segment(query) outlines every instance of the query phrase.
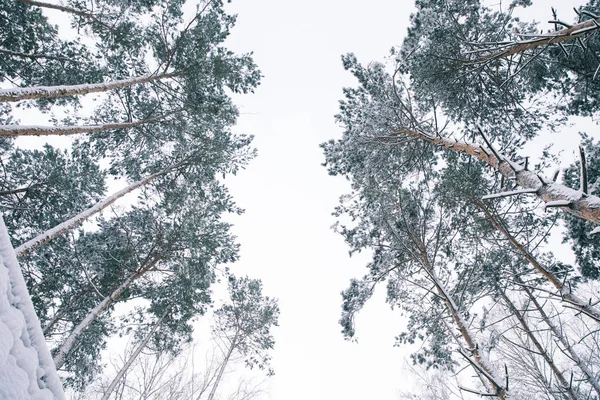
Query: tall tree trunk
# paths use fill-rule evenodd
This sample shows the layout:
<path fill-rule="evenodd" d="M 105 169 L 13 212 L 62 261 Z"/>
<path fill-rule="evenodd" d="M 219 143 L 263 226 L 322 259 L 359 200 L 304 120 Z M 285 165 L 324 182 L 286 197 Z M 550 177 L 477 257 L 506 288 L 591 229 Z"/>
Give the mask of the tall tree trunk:
<path fill-rule="evenodd" d="M 505 49 L 494 51 L 495 49 L 490 50 L 491 54 L 485 55 L 474 61 L 467 63 L 474 64 L 503 58 L 507 58 L 512 56 L 538 47 L 551 45 L 578 38 L 590 32 L 597 31 L 600 27 L 600 18 L 588 20 L 565 29 L 538 35 L 530 39 L 516 42 L 509 45 Z"/>
<path fill-rule="evenodd" d="M 0 215 L 0 306 L 2 310 L 2 318 L 0 318 L 0 329 L 2 333 L 2 338 L 0 346 L 0 365 L 1 385 L 0 392 L 12 398 L 17 395 L 21 398 L 45 398 L 66 399 L 63 388 L 55 368 L 30 296 L 20 267 L 11 244 L 9 235 L 3 220 Z"/>
<path fill-rule="evenodd" d="M 145 274 L 155 268 L 160 259 L 161 258 L 157 256 L 145 266 L 143 268 L 128 276 L 122 284 L 95 306 L 77 326 L 76 325 L 67 338 L 63 341 L 53 359 L 57 370 L 60 369 L 64 364 L 65 359 L 77 339 L 92 323 L 100 315 L 114 302 L 119 298 L 122 293 L 130 287 L 132 283 Z"/>
<path fill-rule="evenodd" d="M 167 316 L 171 309 L 171 307 L 168 307 L 159 319 L 154 325 L 151 330 L 138 345 L 132 354 L 119 371 L 106 390 L 101 400 L 108 400 L 111 394 L 131 365 L 134 362 L 141 352 L 144 349 L 154 333 L 162 323 L 163 319 Z"/>
<path fill-rule="evenodd" d="M 85 220 L 98 213 L 113 203 L 120 198 L 138 188 L 139 188 L 160 176 L 169 172 L 174 168 L 168 168 L 164 170 L 146 177 L 130 185 L 99 202 L 95 205 L 54 227 L 42 233 L 30 240 L 17 247 L 15 250 L 18 258 L 28 254 L 42 245 L 64 233 L 73 229 Z"/>
<path fill-rule="evenodd" d="M 469 358 L 477 369 L 478 375 L 483 375 L 489 384 L 488 387 L 498 398 L 502 400 L 506 399 L 507 394 L 506 389 L 494 375 L 493 369 L 480 354 L 479 347 L 470 331 L 466 322 L 462 316 L 460 311 L 451 296 L 439 280 L 432 266 L 424 255 L 423 260 L 423 264 L 429 277 L 436 288 L 439 295 L 443 300 L 447 309 L 450 313 L 455 324 L 468 347 L 467 349 L 471 354 L 471 356 L 464 354 L 462 355 Z"/>
<path fill-rule="evenodd" d="M 535 173 L 527 170 L 505 157 L 494 151 L 472 143 L 457 142 L 438 136 L 433 136 L 424 132 L 407 129 L 401 129 L 388 136 L 383 136 L 379 138 L 382 142 L 401 136 L 413 137 L 459 153 L 464 153 L 481 160 L 500 172 L 504 177 L 514 179 L 517 185 L 525 189 L 529 189 L 527 193 L 532 193 L 545 202 L 547 207 L 557 207 L 577 217 L 600 225 L 600 198 L 596 196 L 585 194 L 581 192 L 556 183 L 547 181 Z"/>
<path fill-rule="evenodd" d="M 502 289 L 496 288 L 498 292 L 511 312 L 518 320 L 526 335 L 531 341 L 536 349 L 538 354 L 541 355 L 556 377 L 560 385 L 560 390 L 565 392 L 571 400 L 578 400 L 578 398 L 573 391 L 569 383 L 560 370 L 556 365 L 544 346 L 539 341 L 530 329 L 524 316 L 517 308 Z"/>
<path fill-rule="evenodd" d="M 577 309 L 600 323 L 600 311 L 596 308 L 574 295 L 568 287 L 564 285 L 560 279 L 550 271 L 543 267 L 535 258 L 508 230 L 487 208 L 484 204 L 476 200 L 475 205 L 484 212 L 486 218 L 511 244 L 520 254 L 522 254 L 532 267 L 537 271 L 550 283 L 557 289 L 561 297 Z"/>
<path fill-rule="evenodd" d="M 62 135 L 60 136 L 86 133 L 89 134 L 108 130 L 129 129 L 147 124 L 159 122 L 182 110 L 178 110 L 153 118 L 131 122 L 115 123 L 109 123 L 97 125 L 69 126 L 57 126 L 53 127 L 49 126 L 6 125 L 0 125 L 0 137 L 5 136 L 19 136 Z"/>
<path fill-rule="evenodd" d="M 569 356 L 581 371 L 589 384 L 593 387 L 599 399 L 600 399 L 600 381 L 590 369 L 585 361 L 583 361 L 575 349 L 571 345 L 561 329 L 554 324 L 530 289 L 525 286 L 521 286 L 539 313 L 544 323 L 548 326 L 555 337 L 563 346 L 565 351 L 568 352 Z M 517 277 L 518 283 L 521 279 Z"/>
<path fill-rule="evenodd" d="M 73 85 L 51 86 L 39 86 L 20 88 L 0 89 L 0 102 L 13 102 L 25 100 L 48 98 L 54 98 L 81 95 L 92 93 L 103 92 L 111 90 L 124 88 L 140 84 L 181 76 L 181 72 L 172 72 L 174 73 L 151 74 L 103 83 Z"/>
<path fill-rule="evenodd" d="M 220 368 L 212 387 L 207 400 L 213 400 L 216 393 L 217 388 L 223 376 L 226 367 L 228 363 L 233 352 L 237 346 L 237 334 L 232 341 L 229 348 L 228 352 Z M 200 400 L 199 398 L 196 400 Z"/>

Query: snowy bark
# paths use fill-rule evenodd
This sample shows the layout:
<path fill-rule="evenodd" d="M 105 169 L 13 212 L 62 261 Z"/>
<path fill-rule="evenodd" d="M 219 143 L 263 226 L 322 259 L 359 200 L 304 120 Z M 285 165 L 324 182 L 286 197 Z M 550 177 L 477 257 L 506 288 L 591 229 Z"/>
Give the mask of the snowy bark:
<path fill-rule="evenodd" d="M 39 86 L 20 88 L 0 89 L 0 102 L 13 102 L 25 100 L 82 95 L 92 93 L 102 92 L 110 90 L 119 89 L 136 85 L 179 76 L 182 73 L 164 73 L 162 74 L 151 74 L 103 83 L 74 85 L 50 86 Z"/>
<path fill-rule="evenodd" d="M 0 216 L 0 395 L 1 399 L 24 399 L 28 398 L 43 399 L 65 399 L 65 395 L 43 335 L 39 320 L 36 314 L 20 268 L 9 238 L 3 219 Z"/>
<path fill-rule="evenodd" d="M 71 126 L 57 126 L 53 127 L 47 126 L 8 125 L 0 125 L 0 136 L 29 136 L 52 135 L 69 135 L 87 133 L 94 133 L 108 130 L 129 129 L 143 125 L 162 121 L 169 116 L 177 111 L 153 118 L 131 122 L 115 123 L 110 123 L 95 125 Z"/>
<path fill-rule="evenodd" d="M 130 185 L 99 202 L 95 205 L 69 219 L 54 227 L 40 234 L 34 238 L 24 243 L 15 249 L 15 251 L 18 257 L 26 255 L 51 240 L 68 231 L 73 229 L 87 219 L 106 208 L 120 198 L 138 188 L 150 182 L 156 178 L 169 172 L 172 169 L 167 169 L 148 176 Z"/>
<path fill-rule="evenodd" d="M 575 349 L 574 349 L 565 336 L 562 329 L 555 325 L 555 324 L 546 313 L 541 305 L 528 287 L 523 286 L 523 289 L 536 308 L 545 324 L 548 326 L 553 334 L 564 347 L 564 351 L 568 352 L 569 356 L 581 371 L 586 378 L 587 382 L 592 386 L 600 399 L 600 381 L 589 367 L 587 363 L 583 361 Z M 519 281 L 521 280 L 517 277 Z"/>
<path fill-rule="evenodd" d="M 108 296 L 95 306 L 77 326 L 73 329 L 69 335 L 60 346 L 54 357 L 54 362 L 56 369 L 60 369 L 64 364 L 65 358 L 75 343 L 77 339 L 92 323 L 98 317 L 115 301 L 120 297 L 122 293 L 130 287 L 133 282 L 148 272 L 154 269 L 160 260 L 160 257 L 156 257 L 141 269 L 133 273 L 117 288 Z"/>
<path fill-rule="evenodd" d="M 551 45 L 578 38 L 585 34 L 599 29 L 600 18 L 585 21 L 566 29 L 539 35 L 530 39 L 513 43 L 508 47 L 504 49 L 485 56 L 475 61 L 476 63 L 503 58 L 507 58 L 516 54 L 522 53 L 528 50 L 547 45 Z"/>
<path fill-rule="evenodd" d="M 237 346 L 237 334 L 232 341 L 229 348 L 228 352 L 220 368 L 212 387 L 207 400 L 213 400 L 216 393 L 217 388 L 223 376 L 225 368 L 230 359 L 233 352 Z"/>
<path fill-rule="evenodd" d="M 529 327 L 523 315 L 508 297 L 501 288 L 498 292 L 511 312 L 518 320 L 526 335 L 531 341 L 536 349 L 538 354 L 541 355 L 556 377 L 560 386 L 560 390 L 565 392 L 570 399 L 574 400 L 578 400 L 578 398 L 573 391 L 569 383 L 561 371 L 556 365 L 551 355 L 549 355 L 545 347 L 542 345 Z"/>
<path fill-rule="evenodd" d="M 154 333 L 162 323 L 164 319 L 170 311 L 171 307 L 169 307 L 154 325 L 150 331 L 138 345 L 127 361 L 119 371 L 116 376 L 111 382 L 109 386 L 106 390 L 101 400 L 108 400 L 111 394 L 114 390 L 119 382 L 135 360 L 146 346 L 148 342 L 151 338 Z"/>
<path fill-rule="evenodd" d="M 486 378 L 489 383 L 488 387 L 498 398 L 502 400 L 506 399 L 507 393 L 506 389 L 499 383 L 500 381 L 495 377 L 493 369 L 487 362 L 487 361 L 480 353 L 479 348 L 470 330 L 459 309 L 452 298 L 447 292 L 442 284 L 437 277 L 432 266 L 424 254 L 422 261 L 426 271 L 435 287 L 439 295 L 443 300 L 447 309 L 450 313 L 454 322 L 467 346 L 470 356 L 464 353 L 463 356 L 468 357 L 472 362 L 478 368 L 478 372 L 482 374 Z"/>
<path fill-rule="evenodd" d="M 423 132 L 406 129 L 402 129 L 392 134 L 393 137 L 402 136 L 408 136 L 440 146 L 453 151 L 470 155 L 479 159 L 496 169 L 505 177 L 515 179 L 516 184 L 525 189 L 535 189 L 535 195 L 546 203 L 564 201 L 566 205 L 560 206 L 561 209 L 575 216 L 600 225 L 600 198 L 592 195 L 587 195 L 581 192 L 556 183 L 547 181 L 533 172 L 524 169 L 505 157 L 498 158 L 491 149 L 486 151 L 483 147 L 473 143 L 457 142 L 437 136 L 432 136 Z"/>
<path fill-rule="evenodd" d="M 542 266 L 528 250 L 497 220 L 481 202 L 475 200 L 475 204 L 485 213 L 487 220 L 491 222 L 494 226 L 511 244 L 520 254 L 522 254 L 532 267 L 537 271 L 550 283 L 557 289 L 561 297 L 575 308 L 600 323 L 600 311 L 589 303 L 579 298 L 571 292 L 570 288 L 564 285 L 562 281 L 555 275 Z"/>

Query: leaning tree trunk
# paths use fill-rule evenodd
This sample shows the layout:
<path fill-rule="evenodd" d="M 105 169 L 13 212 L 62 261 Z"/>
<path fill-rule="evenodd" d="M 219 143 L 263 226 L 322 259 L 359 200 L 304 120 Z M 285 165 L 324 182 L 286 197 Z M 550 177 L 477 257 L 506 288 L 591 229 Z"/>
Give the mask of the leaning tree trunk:
<path fill-rule="evenodd" d="M 3 219 L 0 216 L 0 333 L 2 337 L 0 344 L 0 399 L 65 399 L 65 395 L 43 335 L 39 320 L 36 314 L 20 267 L 11 244 Z"/>
<path fill-rule="evenodd" d="M 13 102 L 26 100 L 83 95 L 85 94 L 103 92 L 116 89 L 120 89 L 140 84 L 181 76 L 181 73 L 173 72 L 174 73 L 151 74 L 134 77 L 103 83 L 53 86 L 42 86 L 4 89 L 0 89 L 0 102 Z"/>
<path fill-rule="evenodd" d="M 237 345 L 237 334 L 230 344 L 228 352 L 225 357 L 214 382 L 208 397 L 207 400 L 213 400 L 216 393 L 217 388 L 223 376 L 226 367 L 231 357 L 231 356 Z"/>
<path fill-rule="evenodd" d="M 125 281 L 108 296 L 107 296 L 90 311 L 86 316 L 71 332 L 59 347 L 54 357 L 54 362 L 56 369 L 60 369 L 64 364 L 66 357 L 79 337 L 103 312 L 121 296 L 123 292 L 129 288 L 133 282 L 148 272 L 154 269 L 161 258 L 157 256 L 145 266 L 143 268 L 128 276 Z"/>
<path fill-rule="evenodd" d="M 584 35 L 591 32 L 596 31 L 600 28 L 600 18 L 588 20 L 565 29 L 536 36 L 530 39 L 516 42 L 510 44 L 504 49 L 495 51 L 492 49 L 489 54 L 483 56 L 468 64 L 480 63 L 503 58 L 507 58 L 541 46 L 548 46 L 579 38 Z"/>
<path fill-rule="evenodd" d="M 407 129 L 400 129 L 388 136 L 384 136 L 377 138 L 384 141 L 402 136 L 412 137 L 422 141 L 428 142 L 455 152 L 466 154 L 479 159 L 500 172 L 505 178 L 514 179 L 516 184 L 530 193 L 535 195 L 546 203 L 546 207 L 557 207 L 579 218 L 589 221 L 600 226 L 600 198 L 583 192 L 571 189 L 563 185 L 548 181 L 534 172 L 528 170 L 490 148 L 486 148 L 476 144 L 449 140 L 440 136 L 433 136 L 422 131 Z"/>
<path fill-rule="evenodd" d="M 543 267 L 535 258 L 508 230 L 480 201 L 474 201 L 475 205 L 484 212 L 486 218 L 510 243 L 529 263 L 533 268 L 537 271 L 550 283 L 557 289 L 561 297 L 575 308 L 596 321 L 600 324 L 600 311 L 589 303 L 584 301 L 571 292 L 570 288 L 564 285 L 560 279 L 550 271 Z"/>
<path fill-rule="evenodd" d="M 160 116 L 131 122 L 115 123 L 110 123 L 94 125 L 70 126 L 38 126 L 16 125 L 0 125 L 0 137 L 4 136 L 8 137 L 25 136 L 51 136 L 49 135 L 61 136 L 77 134 L 88 134 L 111 130 L 118 130 L 129 129 L 144 125 L 163 121 L 169 116 L 182 110 L 178 110 Z"/>
<path fill-rule="evenodd" d="M 144 186 L 158 177 L 166 174 L 174 168 L 169 168 L 146 177 L 130 185 L 99 202 L 95 205 L 54 227 L 42 233 L 30 240 L 17 247 L 15 251 L 19 258 L 30 253 L 37 248 L 66 232 L 72 230 L 85 220 L 98 213 L 125 195 L 140 187 Z"/>
<path fill-rule="evenodd" d="M 592 386 L 598 397 L 600 400 L 600 381 L 590 368 L 589 369 L 588 363 L 583 360 L 566 337 L 562 329 L 556 326 L 554 322 L 552 321 L 536 298 L 528 287 L 522 286 L 524 290 L 540 315 L 545 324 L 549 327 L 552 333 L 563 346 L 565 351 L 569 353 L 569 357 L 574 362 L 584 375 L 588 383 Z M 517 275 L 516 280 L 520 281 Z"/>
<path fill-rule="evenodd" d="M 150 331 L 138 345 L 132 354 L 119 371 L 106 390 L 101 400 L 108 400 L 111 394 L 132 364 L 146 346 L 148 342 L 171 310 L 169 306 L 154 325 Z"/>
<path fill-rule="evenodd" d="M 569 383 L 562 373 L 562 372 L 556 365 L 552 357 L 548 353 L 546 349 L 539 341 L 530 328 L 524 316 L 517 308 L 502 289 L 496 288 L 497 293 L 499 293 L 504 302 L 508 307 L 511 312 L 518 320 L 526 335 L 531 341 L 537 351 L 537 354 L 541 355 L 545 362 L 550 368 L 558 381 L 561 392 L 564 391 L 571 400 L 578 400 L 578 398 L 573 391 Z"/>
<path fill-rule="evenodd" d="M 455 324 L 467 346 L 470 354 L 465 354 L 461 353 L 475 368 L 480 376 L 483 375 L 486 379 L 492 392 L 496 393 L 492 396 L 495 396 L 502 400 L 506 399 L 507 393 L 506 389 L 494 375 L 493 369 L 480 354 L 479 347 L 476 342 L 473 335 L 470 331 L 466 322 L 462 316 L 460 311 L 453 299 L 442 284 L 437 277 L 433 268 L 427 259 L 423 259 L 423 263 L 426 271 L 430 279 L 435 286 L 440 297 L 442 298 L 447 309 L 450 313 Z"/>

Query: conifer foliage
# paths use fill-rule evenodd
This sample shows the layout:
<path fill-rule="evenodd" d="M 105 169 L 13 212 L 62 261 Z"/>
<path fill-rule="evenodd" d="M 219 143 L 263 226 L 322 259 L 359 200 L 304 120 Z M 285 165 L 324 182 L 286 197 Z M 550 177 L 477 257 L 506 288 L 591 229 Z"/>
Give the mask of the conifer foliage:
<path fill-rule="evenodd" d="M 229 94 L 252 92 L 262 77 L 250 54 L 236 54 L 222 46 L 236 20 L 225 12 L 222 0 L 199 1 L 193 14 L 184 13 L 185 2 L 177 0 L 91 1 L 46 2 L 34 0 L 0 1 L 0 157 L 0 205 L 46 339 L 50 343 L 55 364 L 65 384 L 82 390 L 105 367 L 99 357 L 111 335 L 138 335 L 141 346 L 175 354 L 192 338 L 192 324 L 212 305 L 211 285 L 219 279 L 219 266 L 238 260 L 238 246 L 222 216 L 227 213 L 241 213 L 219 178 L 239 171 L 255 156 L 251 137 L 230 132 L 238 114 Z M 48 145 L 38 150 L 21 149 L 21 136 L 69 136 L 65 150 Z M 26 109 L 34 109 L 49 116 L 47 126 L 29 119 Z M 70 28 L 54 26 L 47 17 L 50 13 L 70 23 Z M 260 294 L 260 281 L 248 283 Z M 259 344 L 266 351 L 274 345 L 269 335 L 269 344 Z M 113 207 L 120 198 L 127 198 L 125 205 Z M 94 106 L 82 98 L 94 96 Z M 64 34 L 67 28 L 78 35 Z M 272 322 L 260 319 L 256 324 Z"/>
<path fill-rule="evenodd" d="M 411 357 L 415 364 L 439 370 L 436 375 L 450 398 L 474 395 L 499 398 L 558 399 L 600 399 L 599 339 L 600 315 L 600 290 L 597 265 L 600 224 L 600 200 L 597 181 L 598 143 L 584 135 L 579 162 L 566 169 L 563 182 L 541 171 L 559 160 L 547 151 L 538 165 L 528 161 L 539 155 L 523 154 L 523 145 L 538 135 L 560 128 L 572 116 L 597 116 L 597 72 L 600 67 L 598 48 L 600 8 L 595 0 L 575 11 L 576 21 L 568 25 L 554 16 L 549 31 L 540 33 L 539 27 L 512 17 L 516 8 L 530 5 L 529 1 L 513 1 L 508 9 L 490 9 L 478 0 L 418 0 L 404 43 L 392 51 L 388 63 L 371 62 L 366 67 L 351 54 L 342 57 L 343 65 L 359 81 L 357 87 L 345 88 L 337 120 L 344 129 L 343 138 L 322 144 L 329 174 L 345 176 L 352 184 L 352 193 L 342 197 L 334 213 L 340 218 L 336 228 L 354 252 L 369 250 L 374 254 L 364 277 L 352 280 L 342 295 L 342 333 L 350 340 L 357 335 L 356 316 L 379 286 L 385 286 L 388 303 L 408 317 L 407 329 L 396 337 L 397 345 L 419 344 Z M 573 246 L 576 265 L 563 264 L 548 250 L 547 241 L 558 223 L 566 227 L 565 241 Z M 414 398 L 440 398 L 435 390 Z"/>

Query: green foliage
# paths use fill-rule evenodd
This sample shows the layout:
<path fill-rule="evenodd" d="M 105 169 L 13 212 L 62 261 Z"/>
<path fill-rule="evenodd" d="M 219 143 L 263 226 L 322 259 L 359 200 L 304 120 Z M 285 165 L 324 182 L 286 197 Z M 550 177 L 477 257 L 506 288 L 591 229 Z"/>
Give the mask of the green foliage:
<path fill-rule="evenodd" d="M 243 356 L 246 364 L 250 368 L 257 367 L 261 369 L 268 368 L 270 357 L 268 353 L 274 346 L 274 339 L 271 333 L 271 328 L 278 325 L 279 309 L 276 300 L 262 295 L 262 281 L 246 277 L 239 278 L 229 274 L 228 279 L 228 287 L 230 302 L 225 304 L 215 311 L 215 325 L 213 329 L 214 335 L 224 341 L 230 352 L 235 352 Z M 269 367 L 269 375 L 274 373 Z"/>

